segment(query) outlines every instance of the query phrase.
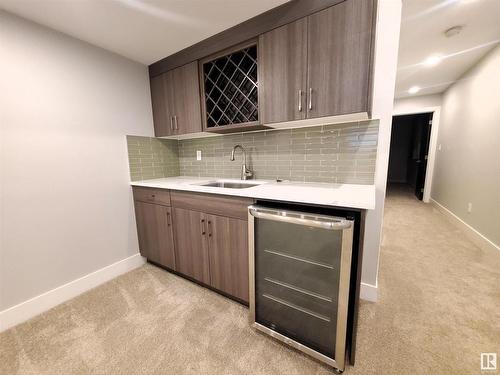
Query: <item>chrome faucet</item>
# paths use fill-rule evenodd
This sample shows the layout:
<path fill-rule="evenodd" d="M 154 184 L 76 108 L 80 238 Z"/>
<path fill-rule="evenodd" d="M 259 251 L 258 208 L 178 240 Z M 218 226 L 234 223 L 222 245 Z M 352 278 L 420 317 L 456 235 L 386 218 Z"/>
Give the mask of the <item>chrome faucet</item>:
<path fill-rule="evenodd" d="M 235 151 L 238 147 L 242 150 L 244 159 L 243 160 L 241 175 L 241 180 L 244 180 L 251 179 L 253 175 L 253 171 L 247 168 L 246 161 L 246 152 L 244 148 L 240 145 L 238 144 L 233 147 L 231 154 L 230 160 L 233 161 L 235 160 Z"/>

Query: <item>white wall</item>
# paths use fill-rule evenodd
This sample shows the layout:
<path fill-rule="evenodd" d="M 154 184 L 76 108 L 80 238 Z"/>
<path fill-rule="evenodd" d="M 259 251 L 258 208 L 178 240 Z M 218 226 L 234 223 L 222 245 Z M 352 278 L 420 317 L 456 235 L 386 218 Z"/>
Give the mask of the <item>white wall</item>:
<path fill-rule="evenodd" d="M 378 0 L 378 7 L 375 50 L 375 58 L 372 117 L 380 119 L 375 179 L 376 191 L 376 210 L 368 211 L 366 221 L 362 275 L 362 297 L 371 300 L 377 300 L 377 278 L 385 195 L 387 177 L 394 95 L 401 16 L 401 0 Z"/>
<path fill-rule="evenodd" d="M 1 201 L 1 216 L 0 311 L 116 262 L 138 253 L 127 158 L 126 134 L 153 136 L 152 118 L 147 67 L 6 13 L 0 11 L 0 109 L 2 134 L 0 164 L 2 192 Z"/>
<path fill-rule="evenodd" d="M 492 242 L 498 247 L 500 243 L 500 68 L 500 47 L 496 47 L 466 74 L 444 93 L 441 114 L 441 121 L 437 143 L 442 147 L 437 153 L 431 197 Z M 472 213 L 467 213 L 467 204 L 472 202 Z"/>

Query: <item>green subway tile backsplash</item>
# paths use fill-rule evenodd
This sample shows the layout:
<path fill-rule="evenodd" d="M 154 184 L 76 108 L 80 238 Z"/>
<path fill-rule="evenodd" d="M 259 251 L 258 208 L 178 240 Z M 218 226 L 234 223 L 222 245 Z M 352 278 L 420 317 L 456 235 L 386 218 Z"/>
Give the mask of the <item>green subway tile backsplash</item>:
<path fill-rule="evenodd" d="M 176 141 L 151 138 L 151 144 L 157 144 L 146 149 L 143 153 L 149 157 L 140 158 L 140 162 L 146 164 L 149 168 L 150 159 L 170 160 L 150 178 L 150 169 L 146 169 L 146 173 L 137 171 L 137 157 L 129 154 L 132 180 L 173 176 L 176 170 L 177 175 L 229 178 L 240 178 L 242 155 L 240 150 L 236 151 L 236 161 L 229 160 L 233 145 L 240 144 L 247 150 L 247 163 L 254 172 L 254 179 L 287 179 L 296 181 L 315 182 L 373 184 L 374 180 L 378 133 L 378 121 L 360 122 L 281 130 L 270 130 L 248 133 L 241 133 L 212 137 Z M 202 161 L 196 161 L 196 150 L 202 151 Z M 156 152 L 164 156 L 156 157 L 151 154 Z M 177 156 L 177 168 L 174 160 Z M 143 137 L 127 137 L 135 139 Z M 129 153 L 131 148 L 129 140 Z"/>
<path fill-rule="evenodd" d="M 269 130 L 260 132 L 235 134 L 208 138 L 184 140 L 179 142 L 179 152 L 180 174 L 184 176 L 201 176 L 231 178 L 240 178 L 242 152 L 238 149 L 234 163 L 229 160 L 232 147 L 240 143 L 247 151 L 247 163 L 254 172 L 254 179 L 273 179 L 277 178 L 309 182 L 328 182 L 374 184 L 374 178 L 378 131 L 378 120 L 356 123 L 351 123 L 282 130 Z M 196 161 L 196 150 L 202 151 L 202 161 Z"/>
<path fill-rule="evenodd" d="M 135 136 L 127 136 L 127 142 L 129 158 L 129 164 L 131 179 L 133 181 L 166 177 L 179 176 L 178 142 L 175 140 L 171 140 L 147 137 Z"/>

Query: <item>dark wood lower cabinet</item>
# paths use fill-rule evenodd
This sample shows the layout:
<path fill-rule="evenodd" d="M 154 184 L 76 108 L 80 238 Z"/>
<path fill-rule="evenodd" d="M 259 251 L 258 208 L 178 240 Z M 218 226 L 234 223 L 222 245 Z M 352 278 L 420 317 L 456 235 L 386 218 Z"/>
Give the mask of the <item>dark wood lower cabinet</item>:
<path fill-rule="evenodd" d="M 246 302 L 249 302 L 248 255 L 248 235 L 247 222 L 243 220 L 214 215 L 207 215 L 208 246 L 209 251 L 211 286 L 237 298 Z"/>
<path fill-rule="evenodd" d="M 252 199 L 181 192 L 150 188 L 136 188 L 134 189 L 135 209 L 140 251 L 149 261 L 179 273 L 222 292 L 242 302 L 249 302 L 248 279 L 248 233 L 246 217 L 248 205 L 253 203 Z"/>
<path fill-rule="evenodd" d="M 136 201 L 135 206 L 136 220 L 137 224 L 140 254 L 149 260 L 171 269 L 175 270 L 175 261 L 172 222 L 171 208 L 166 206 Z"/>
<path fill-rule="evenodd" d="M 247 222 L 240 219 L 208 214 L 188 209 L 174 208 L 176 263 L 176 268 L 178 272 L 210 286 L 243 301 L 248 302 L 248 269 Z"/>
<path fill-rule="evenodd" d="M 200 212 L 179 208 L 174 208 L 174 222 L 175 238 L 176 260 L 176 270 L 181 273 L 192 278 L 208 285 L 210 281 L 208 251 L 206 238 L 207 234 L 207 224 L 205 214 Z"/>

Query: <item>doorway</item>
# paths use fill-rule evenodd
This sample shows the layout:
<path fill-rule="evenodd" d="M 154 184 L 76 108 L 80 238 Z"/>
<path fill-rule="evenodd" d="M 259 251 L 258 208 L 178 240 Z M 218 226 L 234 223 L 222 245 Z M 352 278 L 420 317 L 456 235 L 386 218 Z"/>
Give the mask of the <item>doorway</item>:
<path fill-rule="evenodd" d="M 423 200 L 426 177 L 429 148 L 431 133 L 433 112 L 394 116 L 392 123 L 392 128 L 389 161 L 387 187 L 388 190 L 405 190 L 411 192 L 420 200 Z"/>

